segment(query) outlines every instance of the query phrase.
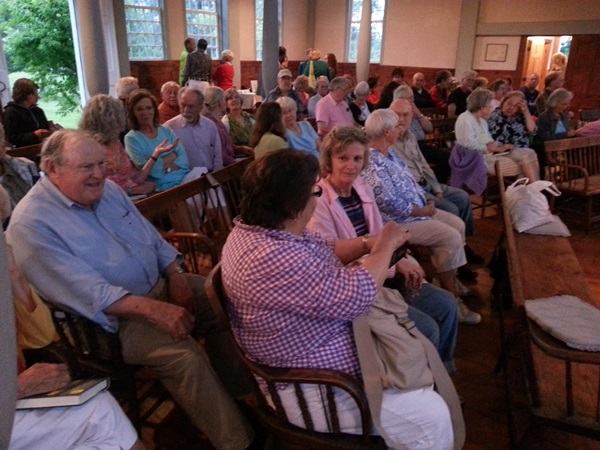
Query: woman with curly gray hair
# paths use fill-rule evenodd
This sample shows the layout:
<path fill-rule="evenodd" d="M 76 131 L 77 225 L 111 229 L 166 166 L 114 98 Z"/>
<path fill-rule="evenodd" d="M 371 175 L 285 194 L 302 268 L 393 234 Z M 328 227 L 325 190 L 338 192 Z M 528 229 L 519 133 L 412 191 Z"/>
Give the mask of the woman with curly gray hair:
<path fill-rule="evenodd" d="M 115 182 L 130 195 L 148 194 L 154 191 L 156 187 L 155 183 L 146 181 L 154 162 L 151 157 L 139 172 L 127 155 L 119 139 L 120 132 L 125 128 L 126 120 L 126 114 L 120 101 L 104 94 L 98 94 L 89 99 L 83 110 L 82 116 L 79 122 L 79 129 L 87 132 L 93 136 L 97 142 L 104 146 L 107 150 L 106 169 L 107 178 Z M 155 149 L 153 155 L 157 158 L 162 154 L 159 149 Z"/>

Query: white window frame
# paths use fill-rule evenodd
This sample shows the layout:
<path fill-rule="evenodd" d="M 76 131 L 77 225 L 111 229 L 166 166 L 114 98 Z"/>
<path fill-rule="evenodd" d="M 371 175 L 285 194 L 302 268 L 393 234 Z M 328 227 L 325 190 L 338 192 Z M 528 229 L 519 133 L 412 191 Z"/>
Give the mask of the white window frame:
<path fill-rule="evenodd" d="M 377 0 L 380 2 L 384 2 L 382 18 L 375 19 L 373 18 L 374 12 L 372 9 L 371 15 L 370 28 L 372 32 L 371 39 L 371 58 L 370 63 L 380 63 L 382 58 L 383 42 L 385 16 L 388 2 L 388 0 Z M 361 12 L 362 10 L 362 4 L 364 0 L 349 0 L 348 19 L 347 42 L 348 42 L 347 51 L 347 60 L 350 62 L 356 62 L 357 58 L 357 54 L 353 55 L 353 46 L 356 45 L 356 53 L 358 50 L 358 36 L 354 43 L 352 39 L 352 34 L 353 24 L 358 29 L 360 29 L 360 22 L 361 18 L 359 14 L 358 20 L 353 20 L 353 8 L 354 2 L 361 2 Z M 379 41 L 380 51 L 379 58 L 374 57 L 375 52 L 373 50 L 373 46 L 377 43 L 375 39 L 373 39 L 373 33 L 374 25 L 380 27 L 381 31 L 381 40 Z"/>
<path fill-rule="evenodd" d="M 215 5 L 215 11 L 200 9 L 187 8 L 187 0 L 183 0 L 185 1 L 186 26 L 187 36 L 194 38 L 196 41 L 201 38 L 206 39 L 208 43 L 207 54 L 211 56 L 212 59 L 220 59 L 220 55 L 223 44 L 222 35 L 223 37 L 222 16 L 222 0 L 205 0 Z M 206 22 L 199 27 L 215 27 L 217 36 L 191 28 L 197 26 L 188 21 L 188 15 L 194 15 L 201 16 L 203 15 L 214 16 L 214 22 L 216 25 Z"/>
<path fill-rule="evenodd" d="M 164 22 L 164 17 L 163 4 L 162 0 L 156 0 L 156 6 L 145 6 L 141 4 L 131 5 L 127 4 L 127 0 L 125 0 L 124 5 L 125 10 L 126 28 L 128 47 L 128 55 L 130 60 L 161 60 L 165 59 L 165 55 Z M 132 23 L 143 23 L 148 21 L 128 19 L 128 11 L 135 10 L 144 10 L 146 9 L 158 12 L 158 25 L 161 33 L 134 32 L 129 30 L 129 25 Z M 132 55 L 132 48 L 138 48 L 142 49 L 148 47 L 147 45 L 130 44 L 134 35 L 148 35 L 157 37 L 160 45 L 150 46 L 153 48 L 160 48 L 160 55 L 152 56 L 136 56 Z M 142 3 L 142 0 L 136 0 L 135 3 Z M 155 20 L 150 23 L 157 23 Z"/>

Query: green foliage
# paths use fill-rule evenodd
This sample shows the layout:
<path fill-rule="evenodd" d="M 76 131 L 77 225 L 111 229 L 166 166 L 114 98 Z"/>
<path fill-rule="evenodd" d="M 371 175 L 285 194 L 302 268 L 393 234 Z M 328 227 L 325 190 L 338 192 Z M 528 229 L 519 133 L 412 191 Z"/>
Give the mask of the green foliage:
<path fill-rule="evenodd" d="M 79 106 L 78 84 L 69 10 L 67 0 L 0 0 L 0 32 L 4 39 L 4 47 L 10 71 L 24 71 L 30 73 L 33 81 L 42 88 L 42 96 L 47 99 L 55 100 L 59 103 L 61 112 L 73 111 Z"/>

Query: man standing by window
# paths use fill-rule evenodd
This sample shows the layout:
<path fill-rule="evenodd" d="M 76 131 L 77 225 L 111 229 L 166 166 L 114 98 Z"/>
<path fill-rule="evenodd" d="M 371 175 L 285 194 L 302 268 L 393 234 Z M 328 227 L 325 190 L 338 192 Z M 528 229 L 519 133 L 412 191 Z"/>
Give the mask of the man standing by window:
<path fill-rule="evenodd" d="M 179 84 L 183 86 L 184 77 L 184 73 L 187 60 L 188 54 L 196 50 L 196 43 L 194 39 L 188 36 L 184 41 L 184 49 L 180 56 L 180 71 Z"/>
<path fill-rule="evenodd" d="M 203 93 L 210 84 L 211 78 L 211 69 L 212 59 L 206 52 L 208 44 L 205 39 L 199 39 L 197 42 L 197 48 L 187 56 L 182 85 L 188 84 L 189 86 L 196 87 Z"/>

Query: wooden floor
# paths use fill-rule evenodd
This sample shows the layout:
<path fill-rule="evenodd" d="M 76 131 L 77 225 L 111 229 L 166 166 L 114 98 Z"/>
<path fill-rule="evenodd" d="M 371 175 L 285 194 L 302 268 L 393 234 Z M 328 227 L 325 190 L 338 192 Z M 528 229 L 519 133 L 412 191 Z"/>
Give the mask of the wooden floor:
<path fill-rule="evenodd" d="M 481 313 L 483 317 L 482 323 L 476 326 L 460 326 L 456 353 L 457 373 L 453 378 L 459 394 L 465 399 L 464 409 L 467 431 L 466 450 L 492 449 L 509 449 L 509 441 L 505 398 L 504 377 L 493 373 L 499 356 L 500 347 L 499 313 L 491 309 L 491 290 L 493 282 L 486 266 L 475 267 L 479 275 L 477 284 L 470 286 L 474 294 L 464 299 L 469 307 Z M 533 423 L 527 412 L 527 397 L 518 360 L 509 359 L 512 393 L 516 409 L 517 432 L 523 449 L 600 449 L 600 441 L 590 440 Z M 213 447 L 194 430 L 185 417 L 171 402 L 159 409 L 151 419 L 156 425 L 155 429 L 143 428 L 142 437 L 148 449 L 212 449 Z M 594 295 L 600 296 L 600 230 L 587 235 L 573 227 L 571 242 L 585 271 Z M 485 219 L 476 219 L 477 235 L 470 242 L 473 248 L 489 261 L 501 232 L 500 218 L 492 208 Z M 505 311 L 508 326 L 513 320 L 511 311 Z"/>

